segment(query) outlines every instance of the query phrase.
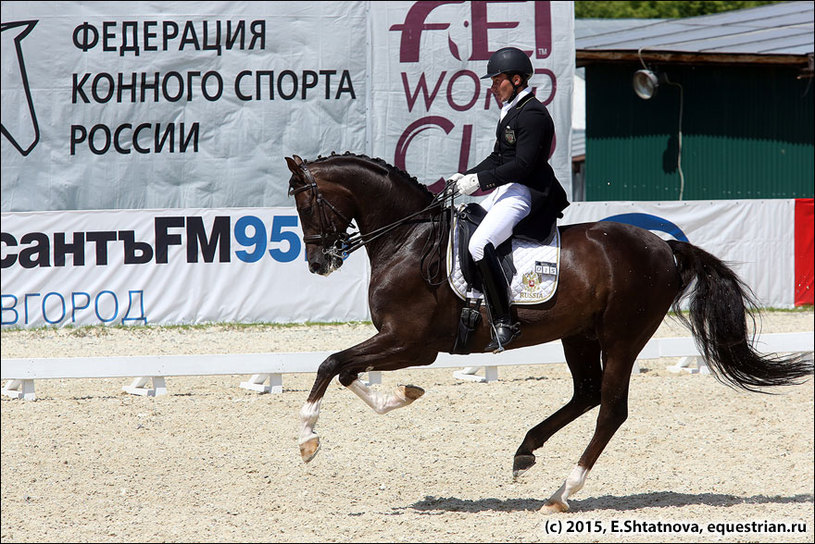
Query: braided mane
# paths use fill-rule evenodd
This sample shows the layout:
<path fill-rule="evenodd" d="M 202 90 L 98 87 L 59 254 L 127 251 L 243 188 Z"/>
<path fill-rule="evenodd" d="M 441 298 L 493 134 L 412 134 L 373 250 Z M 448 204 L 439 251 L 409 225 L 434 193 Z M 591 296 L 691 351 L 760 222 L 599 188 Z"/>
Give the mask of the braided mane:
<path fill-rule="evenodd" d="M 373 164 L 380 168 L 385 170 L 386 175 L 395 174 L 395 176 L 408 182 L 432 198 L 434 194 L 428 189 L 426 185 L 419 182 L 416 177 L 401 169 L 392 165 L 380 158 L 373 158 L 363 154 L 357 154 L 346 151 L 344 154 L 338 154 L 333 152 L 328 156 L 318 156 L 313 163 L 315 164 L 338 158 L 349 158 L 358 159 Z"/>

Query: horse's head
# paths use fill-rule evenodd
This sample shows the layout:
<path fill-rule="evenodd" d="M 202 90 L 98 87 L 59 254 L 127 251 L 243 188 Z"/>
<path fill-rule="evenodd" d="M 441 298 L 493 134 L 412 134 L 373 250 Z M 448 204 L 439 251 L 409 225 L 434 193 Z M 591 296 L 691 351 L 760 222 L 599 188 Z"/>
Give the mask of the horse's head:
<path fill-rule="evenodd" d="M 343 262 L 343 248 L 348 238 L 347 230 L 351 222 L 351 205 L 349 192 L 341 186 L 321 177 L 319 169 L 312 172 L 300 156 L 286 157 L 287 166 L 292 173 L 289 183 L 289 195 L 294 196 L 296 208 L 300 219 L 310 272 L 326 276 L 340 267 Z"/>

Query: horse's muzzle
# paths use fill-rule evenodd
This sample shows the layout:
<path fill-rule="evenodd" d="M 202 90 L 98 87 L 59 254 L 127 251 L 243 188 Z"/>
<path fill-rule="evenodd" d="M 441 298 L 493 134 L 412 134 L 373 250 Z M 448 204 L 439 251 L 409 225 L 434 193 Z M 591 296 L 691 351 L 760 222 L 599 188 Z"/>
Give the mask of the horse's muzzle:
<path fill-rule="evenodd" d="M 325 255 L 325 257 L 317 260 L 309 260 L 309 272 L 323 276 L 327 276 L 342 266 L 343 261 L 342 259 L 331 255 Z"/>
<path fill-rule="evenodd" d="M 310 262 L 309 265 L 309 271 L 314 274 L 325 275 L 329 274 L 331 271 L 329 266 L 324 262 Z"/>

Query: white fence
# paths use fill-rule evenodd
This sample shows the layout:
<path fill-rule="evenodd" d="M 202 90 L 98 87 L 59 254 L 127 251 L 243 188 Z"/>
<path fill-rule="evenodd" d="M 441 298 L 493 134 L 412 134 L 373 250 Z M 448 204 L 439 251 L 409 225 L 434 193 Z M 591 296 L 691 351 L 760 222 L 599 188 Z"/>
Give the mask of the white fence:
<path fill-rule="evenodd" d="M 58 358 L 18 358 L 2 360 L 0 378 L 8 381 L 2 390 L 2 394 L 28 400 L 35 399 L 34 380 L 51 379 L 135 377 L 134 382 L 122 389 L 130 393 L 153 396 L 167 393 L 165 377 L 174 376 L 235 375 L 253 375 L 240 387 L 265 392 L 282 393 L 282 375 L 292 373 L 314 373 L 331 352 L 317 352 L 136 356 Z M 498 378 L 498 366 L 564 363 L 565 359 L 561 343 L 555 342 L 507 351 L 498 355 L 490 354 L 453 355 L 441 353 L 432 365 L 411 368 L 442 368 L 470 366 L 468 370 L 456 374 L 459 378 L 472 379 L 475 368 L 484 367 L 484 378 L 478 377 L 478 381 L 492 381 Z M 695 357 L 700 372 L 704 373 L 706 365 L 699 357 L 699 351 L 692 337 L 653 338 L 639 354 L 638 361 L 668 357 L 686 357 L 674 370 L 687 366 Z M 815 332 L 807 332 L 764 334 L 757 337 L 754 347 L 762 353 L 814 353 Z M 367 379 L 372 383 L 381 383 L 381 373 L 370 372 Z M 639 372 L 639 363 L 634 366 L 634 373 Z"/>

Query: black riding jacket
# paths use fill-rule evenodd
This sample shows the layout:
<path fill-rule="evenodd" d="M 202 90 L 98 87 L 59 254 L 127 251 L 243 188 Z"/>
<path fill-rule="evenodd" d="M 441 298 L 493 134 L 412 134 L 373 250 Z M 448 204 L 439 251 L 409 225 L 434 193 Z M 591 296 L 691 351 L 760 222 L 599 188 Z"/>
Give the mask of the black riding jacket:
<path fill-rule="evenodd" d="M 514 233 L 542 241 L 547 237 L 557 218 L 562 216 L 562 212 L 569 204 L 566 192 L 558 181 L 548 160 L 554 135 L 554 124 L 545 106 L 531 93 L 521 99 L 498 124 L 496 135 L 497 139 L 493 151 L 487 158 L 466 173 L 478 173 L 480 188 L 486 191 L 511 182 L 520 183 L 530 188 L 532 200 L 530 214 L 515 227 Z"/>

